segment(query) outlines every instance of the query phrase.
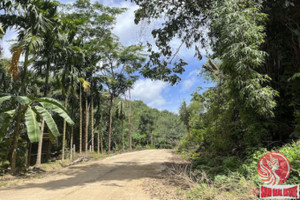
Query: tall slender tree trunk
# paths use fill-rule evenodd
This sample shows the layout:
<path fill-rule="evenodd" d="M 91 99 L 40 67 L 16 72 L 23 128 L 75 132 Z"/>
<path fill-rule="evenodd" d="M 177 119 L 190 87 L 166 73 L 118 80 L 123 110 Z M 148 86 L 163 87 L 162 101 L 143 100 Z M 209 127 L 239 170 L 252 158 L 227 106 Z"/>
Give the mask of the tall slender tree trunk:
<path fill-rule="evenodd" d="M 151 132 L 151 144 L 152 146 L 154 144 L 153 139 L 154 141 L 153 136 L 153 132 Z"/>
<path fill-rule="evenodd" d="M 120 123 L 122 123 L 121 128 L 122 126 L 122 150 L 125 151 L 125 141 L 124 130 L 123 126 L 124 128 L 123 124 L 124 126 L 124 121 L 122 118 L 122 122 Z"/>
<path fill-rule="evenodd" d="M 50 58 L 47 58 L 46 72 L 45 81 L 44 97 L 47 97 L 48 93 L 49 89 L 48 91 L 49 80 L 50 66 Z"/>
<path fill-rule="evenodd" d="M 79 101 L 80 107 L 80 128 L 79 132 L 80 136 L 79 147 L 80 155 L 82 152 L 82 120 L 83 122 L 82 117 L 82 93 L 81 82 L 80 85 L 80 103 Z"/>
<path fill-rule="evenodd" d="M 18 140 L 20 133 L 20 126 L 22 118 L 22 109 L 21 104 L 18 109 L 17 120 L 17 122 L 15 130 L 13 134 L 12 148 L 11 161 L 11 170 L 12 174 L 15 174 L 16 172 L 16 168 L 17 152 Z"/>
<path fill-rule="evenodd" d="M 89 111 L 88 102 L 88 98 L 86 95 L 86 113 L 85 113 L 86 115 L 85 120 L 86 118 L 85 127 L 85 151 L 87 154 L 88 150 L 88 135 L 89 119 Z"/>
<path fill-rule="evenodd" d="M 24 113 L 23 106 L 20 105 L 19 109 L 18 107 L 17 122 L 16 127 L 14 132 L 13 135 L 12 145 L 11 162 L 11 168 L 12 174 L 15 174 L 16 172 L 16 167 L 17 153 L 18 139 L 20 135 L 20 129 L 21 123 Z M 25 54 L 24 67 L 22 79 L 21 92 L 20 94 L 23 96 L 26 95 L 26 91 L 27 73 L 27 69 L 29 64 L 28 59 L 29 61 L 29 48 L 26 48 Z"/>
<path fill-rule="evenodd" d="M 93 96 L 91 96 L 91 133 L 92 147 L 92 152 L 94 152 L 94 147 L 95 149 L 94 144 L 95 139 L 94 136 L 94 109 L 93 100 Z"/>
<path fill-rule="evenodd" d="M 131 110 L 132 112 L 131 107 L 131 100 L 130 89 L 129 92 L 129 112 L 128 116 L 129 130 L 129 149 L 132 150 L 132 129 L 131 114 Z"/>
<path fill-rule="evenodd" d="M 100 138 L 100 149 L 102 155 L 104 153 L 103 142 L 103 135 L 101 131 Z"/>
<path fill-rule="evenodd" d="M 42 150 L 43 138 L 43 134 L 42 135 L 38 144 L 38 153 L 36 163 L 36 167 L 39 167 L 41 164 Z M 41 129 L 42 131 L 43 132 L 45 123 L 44 119 L 42 119 Z"/>
<path fill-rule="evenodd" d="M 72 157 L 73 154 L 73 134 L 74 136 L 73 130 L 73 126 L 71 126 L 71 130 L 70 143 L 70 159 L 72 162 L 73 156 Z"/>
<path fill-rule="evenodd" d="M 113 100 L 113 96 L 111 93 L 110 99 L 109 114 L 109 129 L 108 144 L 108 151 L 110 154 L 111 150 L 111 144 L 112 128 L 112 119 L 113 121 L 112 116 Z"/>
<path fill-rule="evenodd" d="M 97 135 L 97 153 L 100 154 L 100 135 L 98 130 Z"/>
<path fill-rule="evenodd" d="M 45 81 L 44 88 L 45 86 L 44 91 L 44 97 L 47 97 L 48 93 L 49 76 L 50 66 L 50 59 L 49 57 L 47 58 L 46 71 Z M 39 141 L 38 148 L 36 164 L 37 168 L 38 167 L 40 166 L 42 158 L 41 160 L 42 153 L 43 141 L 42 139 Z M 42 138 L 43 138 L 44 132 L 44 127 L 46 127 L 42 125 L 41 130 L 42 134 L 41 138 Z M 42 124 L 44 123 L 44 119 L 43 118 Z"/>
<path fill-rule="evenodd" d="M 65 158 L 65 154 L 66 138 L 66 129 L 67 127 L 66 120 L 64 120 L 63 125 L 63 131 L 62 146 L 62 162 Z M 65 100 L 65 108 L 67 111 L 68 99 L 68 95 L 66 95 Z"/>

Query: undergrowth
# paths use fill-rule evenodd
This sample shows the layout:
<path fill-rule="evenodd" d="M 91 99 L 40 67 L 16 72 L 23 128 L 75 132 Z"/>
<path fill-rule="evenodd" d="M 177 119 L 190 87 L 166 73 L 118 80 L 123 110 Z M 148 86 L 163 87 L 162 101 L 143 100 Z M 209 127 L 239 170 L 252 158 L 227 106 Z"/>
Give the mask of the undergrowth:
<path fill-rule="evenodd" d="M 259 199 L 252 194 L 252 190 L 264 184 L 260 179 L 257 173 L 257 165 L 260 159 L 265 153 L 270 152 L 263 148 L 252 152 L 250 151 L 242 157 L 234 156 L 217 156 L 205 151 L 202 152 L 192 151 L 189 145 L 189 149 L 180 147 L 181 151 L 180 152 L 184 158 L 191 160 L 191 169 L 193 176 L 193 180 L 198 183 L 198 186 L 191 189 L 188 193 L 189 200 L 238 200 Z M 289 160 L 291 165 L 291 173 L 289 178 L 283 185 L 296 185 L 300 183 L 300 143 L 295 143 L 285 145 L 279 148 L 272 149 L 271 151 L 283 153 Z"/>

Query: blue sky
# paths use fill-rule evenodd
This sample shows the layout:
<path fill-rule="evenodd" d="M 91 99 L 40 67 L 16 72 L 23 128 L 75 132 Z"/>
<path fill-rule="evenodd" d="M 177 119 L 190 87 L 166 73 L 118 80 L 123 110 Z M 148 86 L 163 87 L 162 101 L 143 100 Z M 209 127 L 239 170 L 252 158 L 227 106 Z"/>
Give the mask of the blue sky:
<path fill-rule="evenodd" d="M 188 49 L 184 47 L 178 52 L 177 58 L 183 58 L 189 65 L 185 67 L 186 71 L 180 76 L 182 80 L 178 85 L 172 86 L 167 83 L 160 81 L 154 81 L 141 77 L 141 79 L 136 82 L 131 92 L 131 95 L 133 99 L 143 100 L 147 105 L 162 110 L 168 110 L 175 113 L 178 113 L 178 109 L 183 100 L 190 101 L 191 95 L 189 95 L 199 87 L 203 88 L 203 91 L 212 86 L 213 84 L 207 82 L 204 78 L 199 75 L 201 69 L 206 60 L 205 58 L 201 61 L 195 58 L 193 49 Z M 161 22 L 159 19 L 150 24 L 144 23 L 137 25 L 134 24 L 134 12 L 139 6 L 124 0 L 99 0 L 99 2 L 107 6 L 122 7 L 126 7 L 127 11 L 118 16 L 115 28 L 113 32 L 119 37 L 121 42 L 125 45 L 137 44 L 138 43 L 148 41 L 154 45 L 154 41 L 151 35 L 151 30 L 160 26 Z M 9 49 L 10 43 L 9 41 L 16 38 L 16 32 L 9 30 L 1 42 L 1 45 L 4 49 L 4 56 L 8 57 L 10 56 Z M 171 47 L 175 50 L 179 47 L 181 43 L 179 39 L 174 39 L 171 43 Z M 74 0 L 59 0 L 63 3 L 70 3 Z"/>

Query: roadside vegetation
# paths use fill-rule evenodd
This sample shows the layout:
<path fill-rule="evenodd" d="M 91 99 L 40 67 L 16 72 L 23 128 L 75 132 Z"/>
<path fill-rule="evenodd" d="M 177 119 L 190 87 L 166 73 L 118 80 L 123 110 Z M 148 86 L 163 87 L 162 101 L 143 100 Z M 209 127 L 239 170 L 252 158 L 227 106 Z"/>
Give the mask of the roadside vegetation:
<path fill-rule="evenodd" d="M 195 49 L 195 54 L 201 61 L 203 54 L 202 48 L 209 50 L 204 54 L 208 61 L 202 67 L 202 75 L 216 84 L 208 89 L 199 87 L 192 95 L 192 99 L 190 103 L 183 102 L 179 112 L 182 121 L 186 128 L 186 135 L 178 145 L 177 151 L 187 159 L 191 161 L 190 168 L 194 175 L 194 181 L 199 182 L 199 186 L 190 192 L 190 199 L 248 199 L 255 198 L 252 194 L 252 190 L 260 184 L 256 170 L 259 158 L 268 151 L 278 151 L 287 156 L 291 163 L 292 171 L 289 179 L 285 184 L 300 184 L 300 162 L 299 141 L 300 85 L 300 51 L 299 16 L 300 2 L 295 0 L 275 1 L 277 0 L 257 1 L 252 0 L 190 1 L 163 2 L 159 1 L 133 0 L 141 7 L 136 13 L 136 22 L 158 18 L 164 16 L 165 24 L 152 32 L 155 38 L 161 54 L 168 58 L 172 58 L 177 51 L 173 52 L 170 46 L 172 40 L 179 37 L 184 45 Z M 154 53 L 149 62 L 153 64 L 159 63 Z"/>

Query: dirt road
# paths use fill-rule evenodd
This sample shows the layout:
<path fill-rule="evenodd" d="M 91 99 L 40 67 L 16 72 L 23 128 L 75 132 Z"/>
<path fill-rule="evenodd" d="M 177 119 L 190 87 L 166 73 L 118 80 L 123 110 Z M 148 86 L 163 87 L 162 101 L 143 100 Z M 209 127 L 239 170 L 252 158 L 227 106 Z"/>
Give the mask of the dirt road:
<path fill-rule="evenodd" d="M 170 151 L 166 150 L 145 150 L 143 151 L 126 153 L 107 158 L 103 160 L 86 163 L 66 168 L 43 178 L 39 179 L 30 180 L 21 185 L 7 188 L 0 188 L 0 199 L 3 200 L 86 200 L 151 200 L 150 196 L 143 191 L 142 184 L 146 178 L 158 176 L 159 172 L 164 169 L 163 162 L 168 162 L 172 155 Z"/>

